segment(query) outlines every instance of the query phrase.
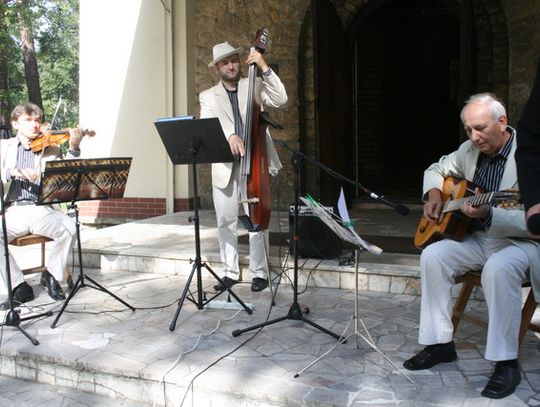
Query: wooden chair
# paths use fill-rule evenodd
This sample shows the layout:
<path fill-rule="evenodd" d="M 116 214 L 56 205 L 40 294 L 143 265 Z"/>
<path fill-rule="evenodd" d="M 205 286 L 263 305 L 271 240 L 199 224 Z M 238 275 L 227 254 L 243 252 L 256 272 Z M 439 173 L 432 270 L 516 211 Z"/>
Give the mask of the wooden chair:
<path fill-rule="evenodd" d="M 45 261 L 45 244 L 53 240 L 47 237 L 41 235 L 35 234 L 29 234 L 12 239 L 8 244 L 19 247 L 36 244 L 41 244 L 41 264 L 38 266 L 29 268 L 22 270 L 23 274 L 28 274 L 44 272 L 46 270 Z M 67 283 L 69 288 L 73 287 L 72 277 L 71 273 L 67 267 L 64 271 L 64 278 Z"/>
<path fill-rule="evenodd" d="M 453 311 L 452 321 L 455 333 L 461 319 L 467 319 L 472 321 L 475 323 L 485 324 L 485 321 L 477 318 L 465 315 L 464 311 L 472 292 L 473 288 L 476 286 L 481 287 L 481 272 L 477 271 L 472 271 L 464 274 L 455 279 L 457 283 L 464 283 L 455 303 Z M 537 306 L 534 296 L 533 290 L 531 289 L 523 306 L 519 336 L 519 344 L 521 344 L 528 329 L 536 332 L 540 332 L 540 325 L 531 323 L 531 321 Z M 523 287 L 530 287 L 530 283 L 523 283 Z"/>

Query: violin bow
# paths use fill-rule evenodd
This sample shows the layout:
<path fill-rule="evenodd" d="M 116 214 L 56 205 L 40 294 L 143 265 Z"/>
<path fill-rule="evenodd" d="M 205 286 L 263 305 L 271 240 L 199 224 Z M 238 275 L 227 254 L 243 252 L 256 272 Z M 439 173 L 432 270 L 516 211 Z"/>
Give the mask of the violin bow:
<path fill-rule="evenodd" d="M 53 115 L 53 117 L 50 124 L 50 127 L 51 131 L 54 127 L 53 126 L 57 116 L 57 114 L 59 110 L 60 106 L 62 102 L 62 96 L 60 96 L 56 106 L 55 111 Z"/>

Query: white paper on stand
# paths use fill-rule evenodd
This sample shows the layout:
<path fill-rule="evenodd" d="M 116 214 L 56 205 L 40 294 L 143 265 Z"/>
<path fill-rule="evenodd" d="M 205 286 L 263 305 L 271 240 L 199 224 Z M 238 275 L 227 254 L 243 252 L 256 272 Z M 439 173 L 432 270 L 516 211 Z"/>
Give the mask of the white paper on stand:
<path fill-rule="evenodd" d="M 307 197 L 300 197 L 303 203 L 310 208 L 315 215 L 320 219 L 339 237 L 343 240 L 348 242 L 358 247 L 363 250 L 366 250 L 373 254 L 378 255 L 382 254 L 382 249 L 366 241 L 359 236 L 353 228 L 346 208 L 344 195 L 342 189 L 338 203 L 339 218 L 338 216 L 329 212 L 320 204 L 308 195 Z"/>

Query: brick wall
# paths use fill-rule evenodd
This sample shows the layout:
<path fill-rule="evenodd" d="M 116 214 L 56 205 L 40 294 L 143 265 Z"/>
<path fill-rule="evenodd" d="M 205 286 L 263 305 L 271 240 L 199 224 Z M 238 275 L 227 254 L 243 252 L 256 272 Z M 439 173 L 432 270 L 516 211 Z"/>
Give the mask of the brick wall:
<path fill-rule="evenodd" d="M 93 201 L 85 201 L 78 203 L 79 209 L 79 216 L 98 220 L 115 219 L 143 219 L 166 214 L 166 203 L 164 198 L 124 198 L 122 199 L 116 199 Z"/>

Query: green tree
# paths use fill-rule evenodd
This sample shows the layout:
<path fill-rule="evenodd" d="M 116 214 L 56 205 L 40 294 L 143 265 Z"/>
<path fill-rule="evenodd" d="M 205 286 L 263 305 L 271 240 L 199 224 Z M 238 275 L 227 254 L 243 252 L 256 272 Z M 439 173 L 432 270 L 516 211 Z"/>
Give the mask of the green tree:
<path fill-rule="evenodd" d="M 28 100 L 43 108 L 37 59 L 35 48 L 33 27 L 35 18 L 32 8 L 32 0 L 17 0 L 16 3 L 19 31 L 20 41 L 24 65 L 25 75 L 28 92 Z"/>
<path fill-rule="evenodd" d="M 79 0 L 58 0 L 53 2 L 48 2 L 43 18 L 47 29 L 41 31 L 38 38 L 40 48 L 38 55 L 41 66 L 41 76 L 42 82 L 41 89 L 44 101 L 44 109 L 51 118 L 59 98 L 62 97 L 63 103 L 57 117 L 58 123 L 61 127 L 69 127 L 78 123 L 79 109 L 79 87 Z"/>
<path fill-rule="evenodd" d="M 46 118 L 52 118 L 59 96 L 65 101 L 59 113 L 55 125 L 62 127 L 70 127 L 78 122 L 78 71 L 79 65 L 78 0 L 0 0 L 0 124 L 9 119 L 9 112 L 14 105 L 30 100 L 43 107 Z"/>

